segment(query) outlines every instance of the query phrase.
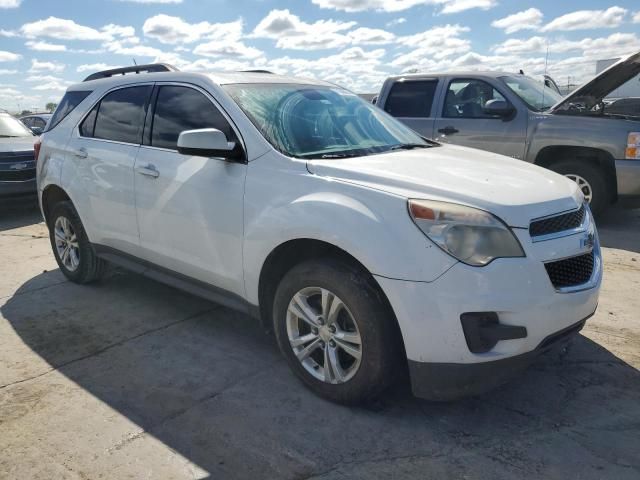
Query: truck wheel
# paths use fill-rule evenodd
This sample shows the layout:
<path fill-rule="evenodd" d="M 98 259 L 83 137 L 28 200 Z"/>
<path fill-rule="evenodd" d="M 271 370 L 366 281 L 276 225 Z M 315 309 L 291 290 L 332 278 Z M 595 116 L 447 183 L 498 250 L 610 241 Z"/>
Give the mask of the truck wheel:
<path fill-rule="evenodd" d="M 563 175 L 577 183 L 595 216 L 602 214 L 608 207 L 611 201 L 611 193 L 608 188 L 604 172 L 588 163 L 577 160 L 565 160 L 551 166 L 551 170 Z"/>
<path fill-rule="evenodd" d="M 279 284 L 275 295 L 273 313 L 275 334 L 280 349 L 295 374 L 315 393 L 329 400 L 344 404 L 357 404 L 373 399 L 390 384 L 399 358 L 397 330 L 389 309 L 374 286 L 369 274 L 344 263 L 328 258 L 301 263 L 288 272 Z"/>
<path fill-rule="evenodd" d="M 49 230 L 51 243 L 56 260 L 62 273 L 70 280 L 76 283 L 83 284 L 98 280 L 103 274 L 106 268 L 106 262 L 97 256 L 86 234 L 77 212 L 71 202 L 65 201 L 56 204 L 53 209 L 50 218 Z"/>

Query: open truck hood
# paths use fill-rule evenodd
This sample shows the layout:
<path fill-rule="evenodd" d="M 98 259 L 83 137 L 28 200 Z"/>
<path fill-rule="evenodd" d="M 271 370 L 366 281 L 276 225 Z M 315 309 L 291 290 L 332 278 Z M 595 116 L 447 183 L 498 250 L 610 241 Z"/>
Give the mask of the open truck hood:
<path fill-rule="evenodd" d="M 640 51 L 617 62 L 606 69 L 594 78 L 568 95 L 550 109 L 550 113 L 565 112 L 569 112 L 589 110 L 598 103 L 611 92 L 640 73 Z"/>

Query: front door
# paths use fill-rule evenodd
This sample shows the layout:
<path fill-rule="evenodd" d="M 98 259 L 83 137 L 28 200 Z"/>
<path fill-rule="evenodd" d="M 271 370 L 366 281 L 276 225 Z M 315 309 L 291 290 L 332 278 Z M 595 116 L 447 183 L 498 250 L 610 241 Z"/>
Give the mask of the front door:
<path fill-rule="evenodd" d="M 505 96 L 497 89 L 486 81 L 477 79 L 454 78 L 449 81 L 445 92 L 443 106 L 439 116 L 435 123 L 435 133 L 434 137 L 437 141 L 486 150 L 519 159 L 523 159 L 525 150 L 527 119 L 526 112 L 519 111 L 507 118 L 503 118 L 486 114 L 483 109 L 484 105 L 491 99 L 506 100 Z"/>
<path fill-rule="evenodd" d="M 217 128 L 226 134 L 229 141 L 240 141 L 229 122 L 209 96 L 195 87 L 175 84 L 157 84 L 154 100 L 153 119 L 150 132 L 139 152 L 135 164 L 135 182 L 136 208 L 140 235 L 141 255 L 147 260 L 162 267 L 240 295 L 244 293 L 242 265 L 243 202 L 246 165 L 214 158 L 178 154 L 176 146 L 179 133 L 186 130 L 205 128 Z"/>

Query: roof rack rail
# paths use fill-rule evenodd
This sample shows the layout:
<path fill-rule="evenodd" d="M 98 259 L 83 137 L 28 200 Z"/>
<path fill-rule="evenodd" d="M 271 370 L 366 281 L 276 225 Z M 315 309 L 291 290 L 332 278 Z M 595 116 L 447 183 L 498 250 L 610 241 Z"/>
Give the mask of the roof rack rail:
<path fill-rule="evenodd" d="M 243 70 L 239 72 L 242 73 L 258 73 L 271 74 L 275 74 L 272 72 L 267 70 L 261 69 L 252 69 L 248 70 Z"/>
<path fill-rule="evenodd" d="M 91 81 L 93 80 L 107 78 L 117 75 L 124 75 L 128 73 L 133 73 L 138 74 L 144 72 L 149 73 L 178 71 L 178 69 L 172 65 L 161 63 L 154 64 L 136 65 L 134 66 L 124 67 L 101 71 L 92 74 L 85 78 L 83 82 Z"/>

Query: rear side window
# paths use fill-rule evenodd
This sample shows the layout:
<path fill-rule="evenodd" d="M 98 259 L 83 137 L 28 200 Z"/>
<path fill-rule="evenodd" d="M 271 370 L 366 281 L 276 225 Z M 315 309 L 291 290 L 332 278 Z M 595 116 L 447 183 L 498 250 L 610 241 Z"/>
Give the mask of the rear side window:
<path fill-rule="evenodd" d="M 63 97 L 55 111 L 48 125 L 47 131 L 52 130 L 56 126 L 70 113 L 89 95 L 93 92 L 90 91 L 74 91 L 70 92 L 67 92 Z"/>
<path fill-rule="evenodd" d="M 437 80 L 428 80 L 426 81 L 407 81 L 394 83 L 389 94 L 384 107 L 385 111 L 396 117 L 415 117 L 422 118 L 430 116 L 432 106 L 437 85 Z"/>
<path fill-rule="evenodd" d="M 93 129 L 93 135 L 85 135 L 101 139 L 137 144 L 141 142 L 147 103 L 152 87 L 148 86 L 137 86 L 119 89 L 110 93 L 103 98 L 97 107 Z M 81 126 L 81 131 L 89 132 L 91 128 L 93 109 Z"/>
<path fill-rule="evenodd" d="M 206 128 L 215 128 L 226 134 L 228 141 L 236 141 L 235 135 L 229 123 L 216 107 L 205 95 L 189 87 L 177 86 L 162 86 L 159 90 L 153 120 L 151 136 L 151 146 L 170 149 L 177 149 L 177 140 L 181 131 Z"/>

